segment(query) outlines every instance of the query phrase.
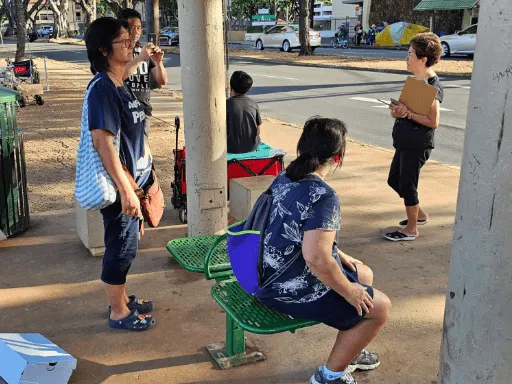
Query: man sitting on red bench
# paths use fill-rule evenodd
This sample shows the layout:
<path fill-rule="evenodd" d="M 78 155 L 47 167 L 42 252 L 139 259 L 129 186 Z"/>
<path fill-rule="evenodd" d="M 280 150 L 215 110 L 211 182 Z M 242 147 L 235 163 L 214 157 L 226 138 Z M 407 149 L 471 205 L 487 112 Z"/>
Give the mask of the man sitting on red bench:
<path fill-rule="evenodd" d="M 242 71 L 235 71 L 230 80 L 231 94 L 233 95 L 226 101 L 227 121 L 227 152 L 238 154 L 256 151 L 260 143 L 260 130 L 262 122 L 258 106 L 247 94 L 253 86 L 253 80 L 250 75 Z"/>

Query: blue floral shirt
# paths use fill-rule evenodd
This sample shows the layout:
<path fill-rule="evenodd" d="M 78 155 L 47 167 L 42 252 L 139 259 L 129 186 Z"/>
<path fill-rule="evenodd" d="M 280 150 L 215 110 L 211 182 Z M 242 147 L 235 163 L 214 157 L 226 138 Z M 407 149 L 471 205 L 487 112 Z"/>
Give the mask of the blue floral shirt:
<path fill-rule="evenodd" d="M 291 181 L 283 171 L 276 179 L 271 187 L 273 195 L 273 206 L 268 226 L 265 233 L 263 261 L 263 289 L 256 295 L 261 301 L 272 299 L 286 303 L 300 304 L 314 302 L 331 290 L 321 282 L 309 269 L 302 255 L 302 245 L 304 232 L 314 230 L 338 231 L 340 227 L 341 220 L 339 200 L 334 190 L 318 177 L 311 175 L 298 182 Z M 341 262 L 337 253 L 336 243 L 333 243 L 333 256 L 341 267 Z"/>

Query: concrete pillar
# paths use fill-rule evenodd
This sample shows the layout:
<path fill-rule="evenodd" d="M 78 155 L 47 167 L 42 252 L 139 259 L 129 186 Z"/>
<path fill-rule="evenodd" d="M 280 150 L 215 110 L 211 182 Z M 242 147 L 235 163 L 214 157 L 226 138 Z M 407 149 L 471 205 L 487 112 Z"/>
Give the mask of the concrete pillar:
<path fill-rule="evenodd" d="M 450 272 L 447 292 L 439 377 L 439 384 L 502 384 L 511 382 L 512 372 L 512 307 L 511 303 L 512 261 L 512 160 L 512 31 L 509 24 L 512 19 L 512 2 L 482 0 L 470 99 L 468 109 L 466 133 L 450 266 Z"/>
<path fill-rule="evenodd" d="M 189 236 L 220 233 L 225 229 L 228 221 L 227 206 L 226 113 L 223 17 L 222 0 L 179 0 L 180 41 L 182 81 L 184 105 L 184 125 L 186 152 L 187 206 Z"/>

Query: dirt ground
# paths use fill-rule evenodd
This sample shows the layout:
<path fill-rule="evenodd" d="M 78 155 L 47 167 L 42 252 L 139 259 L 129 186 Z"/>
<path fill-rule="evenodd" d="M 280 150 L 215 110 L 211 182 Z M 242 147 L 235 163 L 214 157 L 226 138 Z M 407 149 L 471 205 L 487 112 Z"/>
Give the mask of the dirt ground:
<path fill-rule="evenodd" d="M 45 96 L 47 101 L 42 107 L 32 103 L 24 109 L 18 109 L 18 124 L 24 131 L 24 136 L 29 185 L 30 203 L 31 212 L 44 212 L 50 210 L 71 209 L 74 205 L 73 195 L 76 154 L 80 132 L 81 110 L 86 87 L 92 76 L 85 66 L 72 65 L 62 66 L 57 62 L 49 60 L 50 91 Z M 157 169 L 162 170 L 162 180 L 164 192 L 169 192 L 172 172 L 172 151 L 175 141 L 175 128 L 169 124 L 175 120 L 170 116 L 164 121 L 154 118 L 151 123 L 151 146 Z M 158 95 L 175 96 L 175 92 L 168 90 L 159 90 L 156 97 L 158 101 Z M 183 130 L 179 141 L 183 144 Z"/>
<path fill-rule="evenodd" d="M 274 62 L 285 64 L 296 64 L 318 66 L 327 66 L 335 68 L 354 69 L 367 69 L 383 71 L 407 71 L 406 64 L 404 59 L 383 58 L 373 57 L 343 56 L 343 51 L 339 50 L 340 55 L 327 55 L 317 54 L 307 57 L 300 57 L 297 52 L 287 53 L 275 50 L 268 50 L 260 51 L 236 48 L 229 48 L 230 57 L 258 60 L 270 60 Z M 442 60 L 435 67 L 437 74 L 444 76 L 471 76 L 473 68 L 473 60 Z M 173 47 L 164 49 L 171 53 L 179 53 L 179 47 Z"/>

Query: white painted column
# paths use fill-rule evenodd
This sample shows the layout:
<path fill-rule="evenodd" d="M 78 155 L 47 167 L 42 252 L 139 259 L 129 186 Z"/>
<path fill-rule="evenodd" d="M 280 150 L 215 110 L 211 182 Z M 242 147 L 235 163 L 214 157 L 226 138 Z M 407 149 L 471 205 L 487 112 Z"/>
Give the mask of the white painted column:
<path fill-rule="evenodd" d="M 369 19 L 370 21 L 370 15 L 372 0 L 364 0 L 363 4 L 362 23 L 363 27 L 365 31 L 369 28 L 370 24 Z"/>
<path fill-rule="evenodd" d="M 467 124 L 451 259 L 449 282 L 447 292 L 439 377 L 439 384 L 503 384 L 511 382 L 512 372 L 512 174 L 512 31 L 510 27 L 512 18 L 512 1 L 482 0 L 477 45 L 467 120 Z"/>
<path fill-rule="evenodd" d="M 228 221 L 227 213 L 226 106 L 225 83 L 223 19 L 222 0 L 179 0 L 180 47 L 184 108 L 184 124 L 186 155 L 187 200 L 189 236 L 220 233 L 225 229 Z"/>

